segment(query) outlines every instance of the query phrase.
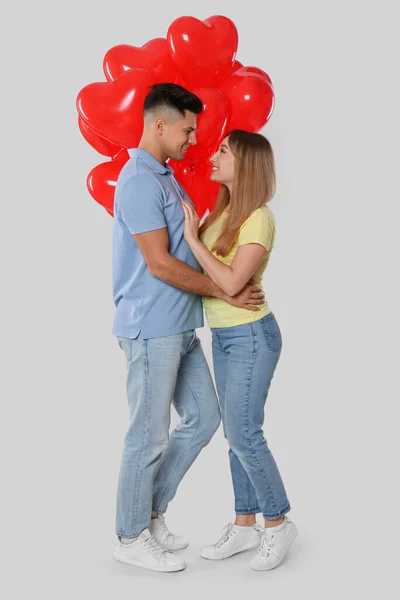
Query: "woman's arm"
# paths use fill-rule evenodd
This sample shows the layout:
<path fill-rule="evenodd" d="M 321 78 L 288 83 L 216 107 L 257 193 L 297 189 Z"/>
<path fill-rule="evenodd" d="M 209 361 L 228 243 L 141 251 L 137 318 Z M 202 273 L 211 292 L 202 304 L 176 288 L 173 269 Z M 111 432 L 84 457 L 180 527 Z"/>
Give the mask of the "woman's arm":
<path fill-rule="evenodd" d="M 199 219 L 195 211 L 191 205 L 185 201 L 181 201 L 185 214 L 185 227 L 184 232 L 185 238 L 197 260 L 213 281 L 226 293 L 230 296 L 236 295 L 249 281 L 267 252 L 266 248 L 260 244 L 256 243 L 247 244 L 239 247 L 231 266 L 225 265 L 212 254 L 198 238 Z"/>

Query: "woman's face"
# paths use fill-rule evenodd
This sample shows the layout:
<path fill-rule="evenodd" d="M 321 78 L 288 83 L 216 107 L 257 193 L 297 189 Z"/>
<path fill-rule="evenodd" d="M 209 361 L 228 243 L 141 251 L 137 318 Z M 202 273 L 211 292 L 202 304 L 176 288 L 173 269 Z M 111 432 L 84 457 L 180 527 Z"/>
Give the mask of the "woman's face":
<path fill-rule="evenodd" d="M 225 185 L 229 187 L 232 186 L 234 178 L 235 159 L 229 147 L 229 138 L 227 137 L 222 142 L 218 151 L 210 159 L 212 163 L 213 167 L 211 176 L 211 180 Z"/>

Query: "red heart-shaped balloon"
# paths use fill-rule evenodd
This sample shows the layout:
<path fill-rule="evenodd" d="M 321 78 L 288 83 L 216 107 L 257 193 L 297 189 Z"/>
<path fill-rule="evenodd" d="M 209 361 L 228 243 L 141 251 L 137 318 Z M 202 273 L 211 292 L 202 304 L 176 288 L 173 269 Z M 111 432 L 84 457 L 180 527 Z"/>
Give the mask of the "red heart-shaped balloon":
<path fill-rule="evenodd" d="M 128 148 L 137 146 L 143 131 L 143 117 L 142 113 L 144 100 L 154 79 L 147 71 L 140 69 L 132 69 L 127 71 L 114 81 L 89 84 L 80 91 L 77 98 L 77 108 L 80 115 L 92 130 L 108 140 L 122 147 Z"/>
<path fill-rule="evenodd" d="M 251 66 L 247 66 L 245 67 L 239 61 L 235 60 L 234 65 L 233 63 L 232 69 L 229 75 L 234 73 L 240 69 L 244 67 L 246 69 L 246 71 L 250 73 L 254 73 L 259 75 L 265 79 L 270 83 L 271 87 L 273 87 L 271 78 L 270 77 L 266 72 L 261 69 L 257 67 Z"/>
<path fill-rule="evenodd" d="M 247 66 L 245 67 L 244 67 L 248 73 L 253 73 L 258 75 L 262 77 L 273 87 L 271 78 L 270 77 L 266 72 L 261 69 L 257 67 L 251 66 Z"/>
<path fill-rule="evenodd" d="M 237 71 L 229 76 L 226 81 L 219 87 L 226 97 L 230 110 L 226 132 L 236 129 L 243 129 L 254 132 L 259 131 L 267 122 L 271 116 L 274 106 L 274 94 L 270 83 L 263 77 L 260 74 L 248 71 L 246 67 L 242 67 Z"/>
<path fill-rule="evenodd" d="M 201 99 L 203 106 L 203 111 L 198 117 L 198 125 L 196 131 L 197 144 L 193 146 L 190 146 L 185 155 L 185 160 L 187 163 L 209 159 L 216 151 L 223 136 L 227 122 L 228 116 L 228 105 L 223 93 L 214 88 L 204 88 L 193 92 Z"/>
<path fill-rule="evenodd" d="M 240 61 L 236 60 L 235 60 L 232 66 L 231 70 L 228 75 L 228 76 L 233 73 L 237 71 L 239 69 L 243 67 L 243 65 Z"/>
<path fill-rule="evenodd" d="M 103 61 L 103 70 L 108 81 L 113 81 L 129 69 L 140 68 L 149 72 L 153 77 L 155 83 L 179 83 L 181 79 L 173 62 L 169 53 L 168 41 L 164 38 L 156 38 L 146 43 L 141 47 L 137 47 L 125 44 L 112 47 L 106 54 Z"/>
<path fill-rule="evenodd" d="M 215 87 L 224 80 L 232 68 L 238 45 L 238 35 L 236 27 L 231 20 L 223 16 L 213 16 L 203 21 L 186 16 L 177 19 L 169 26 L 167 37 L 171 56 L 182 76 L 186 86 L 190 89 L 205 87 Z"/>
<path fill-rule="evenodd" d="M 122 168 L 129 158 L 129 153 L 124 149 L 115 159 L 98 165 L 91 170 L 87 178 L 87 186 L 90 193 L 94 199 L 106 209 L 109 214 L 113 215 L 114 205 L 114 195 L 116 183 L 119 175 Z"/>
<path fill-rule="evenodd" d="M 194 164 L 189 163 L 185 160 L 179 162 L 171 160 L 168 164 L 174 169 L 174 175 L 179 182 L 183 187 L 193 202 L 200 219 L 208 208 L 211 213 L 214 208 L 220 185 L 210 180 L 212 169 L 212 164 L 208 161 L 199 162 Z"/>
<path fill-rule="evenodd" d="M 80 117 L 78 117 L 78 122 L 79 128 L 83 136 L 88 143 L 96 150 L 101 154 L 105 156 L 112 157 L 117 155 L 121 151 L 121 147 L 100 136 L 92 130 L 84 120 Z"/>

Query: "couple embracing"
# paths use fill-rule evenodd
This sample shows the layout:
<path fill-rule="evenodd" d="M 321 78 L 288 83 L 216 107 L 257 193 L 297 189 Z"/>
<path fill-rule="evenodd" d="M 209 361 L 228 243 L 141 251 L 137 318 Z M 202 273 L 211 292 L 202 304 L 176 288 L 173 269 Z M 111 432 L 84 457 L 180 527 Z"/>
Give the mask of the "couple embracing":
<path fill-rule="evenodd" d="M 274 244 L 275 222 L 268 205 L 275 192 L 274 158 L 270 144 L 262 135 L 239 130 L 229 132 L 212 159 L 212 180 L 221 184 L 215 209 L 201 225 L 191 200 L 175 178 L 167 159 L 182 160 L 189 146 L 196 143 L 196 120 L 202 109 L 201 99 L 179 86 L 169 83 L 152 86 L 144 102 L 144 131 L 138 147 L 129 150 L 130 158 L 121 171 L 115 193 L 113 245 L 113 288 L 116 311 L 113 332 L 125 354 L 127 366 L 127 393 L 130 412 L 129 426 L 125 439 L 118 485 L 117 502 L 115 560 L 155 571 L 169 572 L 183 570 L 187 564 L 176 551 L 186 548 L 188 541 L 168 529 L 165 513 L 183 477 L 201 451 L 210 441 L 221 421 L 228 445 L 235 504 L 236 520 L 225 527 L 220 538 L 201 551 L 201 557 L 211 560 L 227 559 L 241 551 L 255 549 L 250 566 L 257 570 L 268 570 L 278 566 L 297 533 L 295 525 L 287 516 L 290 506 L 278 468 L 263 434 L 264 408 L 270 385 L 280 354 L 282 341 L 278 324 L 264 296 L 261 282 Z M 203 326 L 203 306 L 212 334 L 212 346 L 216 391 L 196 331 Z M 182 420 L 169 435 L 171 403 Z M 256 523 L 256 513 L 263 513 L 264 527 Z"/>

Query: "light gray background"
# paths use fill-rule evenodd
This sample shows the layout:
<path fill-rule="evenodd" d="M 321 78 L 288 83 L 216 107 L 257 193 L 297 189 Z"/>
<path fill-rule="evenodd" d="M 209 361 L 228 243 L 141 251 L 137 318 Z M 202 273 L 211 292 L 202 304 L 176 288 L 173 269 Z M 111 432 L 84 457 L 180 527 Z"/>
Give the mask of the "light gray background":
<path fill-rule="evenodd" d="M 141 2 L 84 0 L 66 3 L 37 1 L 14 4 L 2 16 L 2 111 L 2 414 L 2 581 L 8 598 L 36 595 L 45 598 L 188 597 L 241 597 L 262 594 L 269 598 L 321 598 L 395 596 L 395 554 L 398 537 L 397 453 L 399 298 L 398 292 L 399 154 L 398 22 L 394 2 L 310 1 L 237 2 Z M 217 564 L 199 559 L 200 547 L 217 539 L 219 531 L 234 515 L 226 445 L 220 429 L 186 476 L 168 514 L 171 528 L 190 537 L 187 571 L 174 575 L 154 574 L 112 562 L 115 492 L 127 416 L 124 358 L 110 332 L 114 311 L 111 292 L 111 217 L 91 199 L 85 185 L 86 175 L 102 158 L 82 139 L 76 124 L 75 97 L 85 84 L 103 79 L 102 58 L 115 43 L 138 45 L 164 34 L 175 17 L 191 15 L 201 19 L 222 13 L 234 20 L 239 32 L 239 61 L 267 70 L 274 82 L 277 108 L 264 131 L 274 146 L 279 186 L 271 206 L 277 221 L 277 242 L 265 280 L 265 290 L 283 331 L 284 349 L 267 404 L 266 434 L 281 469 L 293 507 L 291 515 L 301 532 L 283 565 L 272 573 L 256 573 L 249 570 L 250 553 Z M 211 357 L 208 327 L 199 331 L 209 361 Z"/>

